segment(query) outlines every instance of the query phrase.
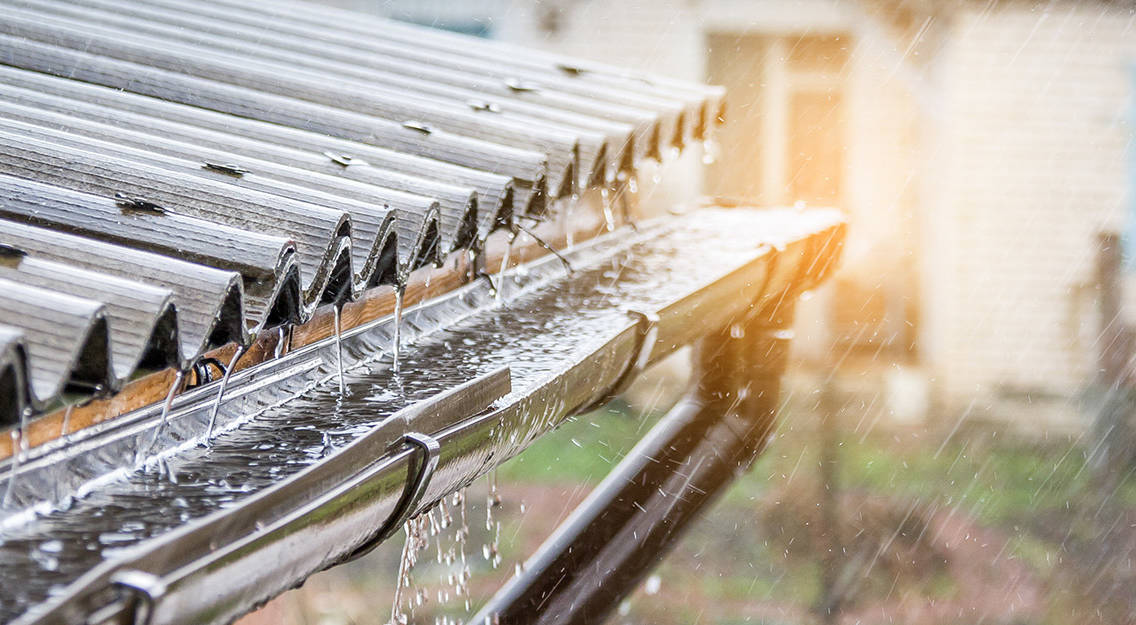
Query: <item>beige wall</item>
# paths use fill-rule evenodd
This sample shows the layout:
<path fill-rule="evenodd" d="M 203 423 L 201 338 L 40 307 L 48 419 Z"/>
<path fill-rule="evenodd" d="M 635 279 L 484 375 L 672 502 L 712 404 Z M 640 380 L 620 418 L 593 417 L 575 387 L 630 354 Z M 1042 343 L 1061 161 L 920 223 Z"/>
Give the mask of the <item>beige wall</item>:
<path fill-rule="evenodd" d="M 1092 373 L 1092 344 L 1096 321 L 1086 286 L 1091 278 L 1094 232 L 1122 223 L 1126 209 L 1128 145 L 1133 133 L 1126 120 L 1136 43 L 1130 17 L 1097 5 L 1066 4 L 1035 11 L 1027 7 L 1003 8 L 992 14 L 965 12 L 956 17 L 941 60 L 944 121 L 935 158 L 937 194 L 925 205 L 932 242 L 926 260 L 932 272 L 926 293 L 927 322 L 922 329 L 936 348 L 928 355 L 948 398 L 991 394 L 1003 387 L 1074 394 Z"/>

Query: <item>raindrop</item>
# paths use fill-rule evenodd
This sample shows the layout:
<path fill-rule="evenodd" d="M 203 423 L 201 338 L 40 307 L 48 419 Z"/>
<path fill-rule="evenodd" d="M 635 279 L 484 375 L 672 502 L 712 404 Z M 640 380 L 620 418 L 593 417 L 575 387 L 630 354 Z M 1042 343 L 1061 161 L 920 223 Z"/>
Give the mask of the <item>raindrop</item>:
<path fill-rule="evenodd" d="M 661 586 L 661 579 L 659 575 L 652 575 L 647 578 L 645 585 L 645 590 L 646 594 L 651 595 L 657 594 Z"/>

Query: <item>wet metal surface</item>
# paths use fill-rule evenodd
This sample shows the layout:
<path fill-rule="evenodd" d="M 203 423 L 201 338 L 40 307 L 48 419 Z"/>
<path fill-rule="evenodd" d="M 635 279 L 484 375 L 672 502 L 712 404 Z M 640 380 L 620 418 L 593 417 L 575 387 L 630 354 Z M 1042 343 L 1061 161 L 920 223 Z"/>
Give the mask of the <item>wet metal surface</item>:
<path fill-rule="evenodd" d="M 30 607 L 62 594 L 76 579 L 100 563 L 143 553 L 149 540 L 228 508 L 329 456 L 371 430 L 400 409 L 508 365 L 512 376 L 512 392 L 496 404 L 492 415 L 471 425 L 431 432 L 442 444 L 442 463 L 424 501 L 433 501 L 517 452 L 572 411 L 602 396 L 638 354 L 634 340 L 618 342 L 619 337 L 635 337 L 636 323 L 625 310 L 664 310 L 740 267 L 809 232 L 833 226 L 838 220 L 831 214 L 807 217 L 793 212 L 703 212 L 668 224 L 665 238 L 645 237 L 640 243 L 613 253 L 573 259 L 578 273 L 573 278 L 526 285 L 525 267 L 512 270 L 505 301 L 495 306 L 487 290 L 468 292 L 480 312 L 436 332 L 422 332 L 438 325 L 437 312 L 423 306 L 405 314 L 400 373 L 390 371 L 389 334 L 380 331 L 343 342 L 347 362 L 365 362 L 344 372 L 345 396 L 338 391 L 334 342 L 319 347 L 327 355 L 312 376 L 324 382 L 277 407 L 281 392 L 246 397 L 243 413 L 256 415 L 215 432 L 210 448 L 188 444 L 135 470 L 126 471 L 33 518 L 10 519 L 0 531 L 0 561 L 5 562 L 5 576 L 23 581 L 0 588 L 0 620 L 12 620 Z M 622 345 L 603 362 L 587 361 L 606 345 Z M 60 611 L 52 622 L 76 622 L 76 615 Z M 185 613 L 172 609 L 161 622 L 178 622 Z M 293 569 L 297 575 L 331 562 L 318 562 Z M 784 265 L 797 279 L 803 267 Z M 236 399 L 241 390 L 235 385 L 226 393 Z M 262 599 L 249 589 L 246 601 Z M 400 489 L 407 473 L 391 484 Z M 660 356 L 678 344 L 659 347 Z M 210 620 L 218 616 L 198 614 L 196 618 Z"/>

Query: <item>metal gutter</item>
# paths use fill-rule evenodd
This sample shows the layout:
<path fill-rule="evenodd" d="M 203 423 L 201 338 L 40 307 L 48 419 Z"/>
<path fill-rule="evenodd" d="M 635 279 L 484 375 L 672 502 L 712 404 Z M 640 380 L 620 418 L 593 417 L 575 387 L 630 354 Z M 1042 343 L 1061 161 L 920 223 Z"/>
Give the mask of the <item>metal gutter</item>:
<path fill-rule="evenodd" d="M 551 359 L 547 369 L 515 357 L 512 392 L 495 403 L 492 411 L 470 419 L 467 411 L 438 411 L 431 420 L 393 426 L 382 420 L 366 434 L 390 442 L 413 430 L 437 442 L 437 465 L 422 490 L 419 511 L 517 453 L 569 415 L 600 400 L 638 367 L 647 366 L 679 347 L 692 315 L 713 322 L 743 318 L 821 274 L 809 266 L 842 232 L 841 220 L 831 213 L 752 212 L 702 213 L 645 227 L 636 237 L 608 235 L 581 251 L 574 279 L 552 281 L 560 264 L 552 257 L 510 275 L 518 305 L 486 310 L 484 283 L 472 284 L 447 297 L 415 310 L 406 320 L 422 339 L 405 356 L 415 376 L 403 380 L 429 386 L 431 372 L 447 380 L 467 373 L 437 370 L 439 354 L 462 358 L 447 343 L 461 338 L 454 328 L 469 328 L 470 336 L 501 344 L 500 354 L 519 354 L 508 336 L 485 334 L 496 324 L 544 311 L 527 323 L 539 334 L 556 318 L 580 324 L 573 340 L 550 335 L 558 355 L 537 351 L 532 355 Z M 370 540 L 387 519 L 404 515 L 397 507 L 424 452 L 399 451 L 377 458 L 373 452 L 344 457 L 344 447 L 313 466 L 328 462 L 317 500 L 290 481 L 281 483 L 271 501 L 294 501 L 296 506 L 286 510 L 263 503 L 266 491 L 124 551 L 16 623 L 97 623 L 144 612 L 151 623 L 223 623 L 324 567 L 336 563 Z M 260 377 L 259 384 L 235 386 L 233 401 L 246 407 L 253 396 L 240 397 L 240 386 L 253 393 L 274 378 L 302 391 L 313 372 L 319 380 L 334 379 L 334 346 L 325 342 L 247 374 Z M 191 423 L 200 426 L 202 396 L 189 393 L 169 417 L 169 440 L 192 446 Z M 389 337 L 389 326 L 375 322 L 346 338 L 345 353 L 371 357 Z M 312 416 L 327 412 L 323 400 L 285 404 L 292 423 L 310 408 Z M 108 429 L 100 446 L 94 437 L 73 451 L 107 457 Z M 115 419 L 116 440 L 141 433 L 146 420 L 133 419 L 133 434 L 123 430 L 130 418 Z M 723 226 L 738 235 L 708 250 L 705 243 Z M 613 263 L 628 263 L 602 294 L 591 281 L 607 281 Z M 45 470 L 51 459 L 47 455 L 29 463 L 29 470 Z M 612 301 L 634 307 L 635 315 L 622 315 Z M 497 353 L 491 346 L 477 353 L 491 362 Z M 361 388 L 370 388 L 377 378 L 362 377 Z M 702 258 L 691 258 L 687 251 L 705 249 Z M 461 369 L 478 370 L 468 361 Z M 90 498 L 73 508 L 77 514 Z"/>

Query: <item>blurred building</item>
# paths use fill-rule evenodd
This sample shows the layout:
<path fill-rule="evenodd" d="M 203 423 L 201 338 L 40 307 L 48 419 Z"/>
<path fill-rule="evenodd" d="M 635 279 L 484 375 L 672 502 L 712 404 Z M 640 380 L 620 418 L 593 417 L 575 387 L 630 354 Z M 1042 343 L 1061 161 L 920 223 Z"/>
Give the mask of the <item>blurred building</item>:
<path fill-rule="evenodd" d="M 661 203 L 680 201 L 697 193 L 744 198 L 765 204 L 839 205 L 851 215 L 853 236 L 839 281 L 810 301 L 800 333 L 808 359 L 856 362 L 869 369 L 898 365 L 915 372 L 942 410 L 1077 425 L 1076 397 L 1094 374 L 1098 319 L 1093 268 L 1098 232 L 1129 227 L 1135 167 L 1131 156 L 1136 31 L 1131 3 L 991 0 L 547 0 L 413 1 L 337 0 L 342 5 L 596 59 L 631 68 L 726 85 L 730 90 L 727 122 L 706 175 L 694 160 L 667 165 L 688 172 L 654 196 Z"/>

